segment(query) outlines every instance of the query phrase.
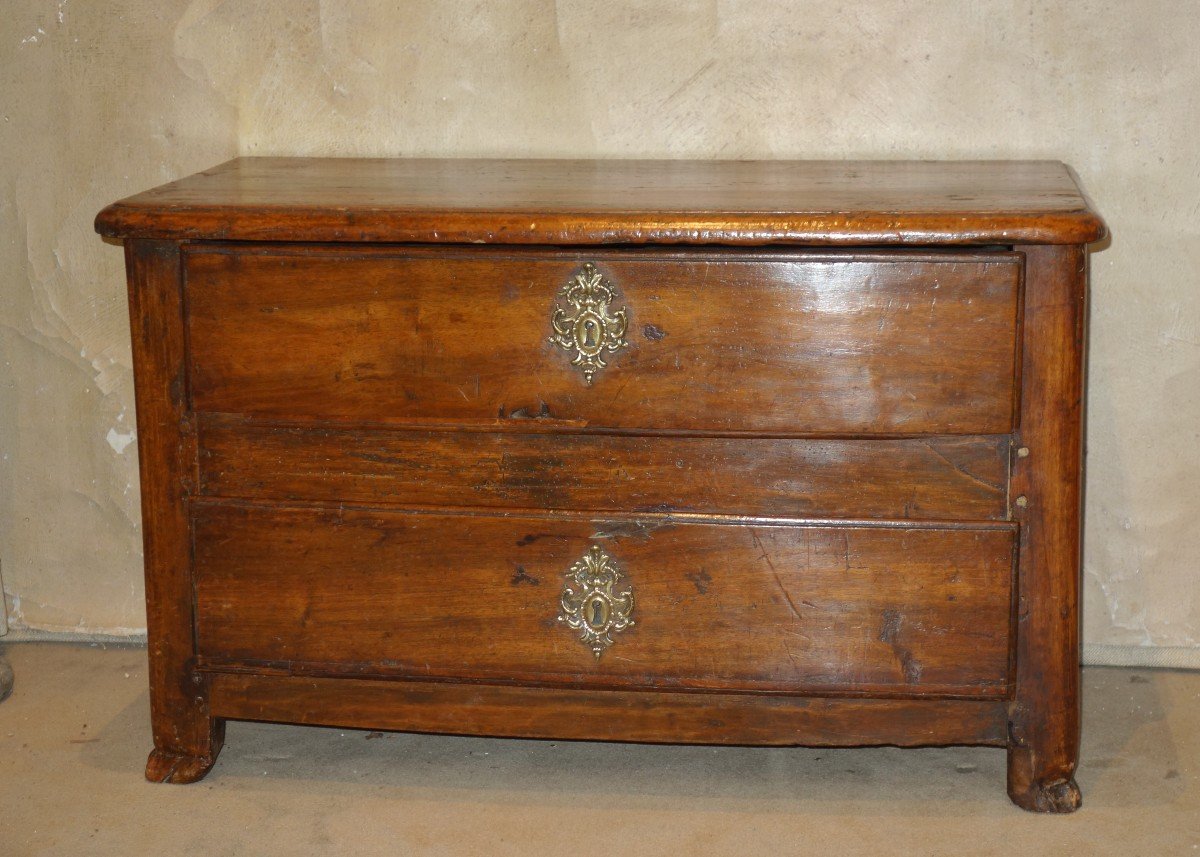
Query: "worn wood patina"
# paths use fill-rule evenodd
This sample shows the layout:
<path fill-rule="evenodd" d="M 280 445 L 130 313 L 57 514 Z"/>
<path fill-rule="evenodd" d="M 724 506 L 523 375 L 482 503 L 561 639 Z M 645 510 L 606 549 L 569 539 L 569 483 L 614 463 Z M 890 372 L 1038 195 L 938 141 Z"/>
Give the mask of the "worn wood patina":
<path fill-rule="evenodd" d="M 1086 246 L 1105 231 L 1064 165 L 1050 162 L 713 162 L 241 159 L 117 203 L 99 214 L 96 229 L 126 246 L 138 404 L 154 737 L 149 779 L 191 783 L 215 764 L 226 718 L 537 738 L 828 746 L 980 744 L 1008 748 L 1010 797 L 1025 809 L 1060 813 L 1078 807 L 1079 595 Z"/>

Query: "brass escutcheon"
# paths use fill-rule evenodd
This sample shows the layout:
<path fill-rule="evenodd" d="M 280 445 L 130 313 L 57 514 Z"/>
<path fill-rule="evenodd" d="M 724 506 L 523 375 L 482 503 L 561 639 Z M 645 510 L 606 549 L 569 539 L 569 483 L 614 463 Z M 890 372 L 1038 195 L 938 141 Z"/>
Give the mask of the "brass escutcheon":
<path fill-rule="evenodd" d="M 610 312 L 610 307 L 619 297 L 616 287 L 599 272 L 592 263 L 585 263 L 566 285 L 559 290 L 558 297 L 569 305 L 569 309 L 559 304 L 555 305 L 551 320 L 554 333 L 549 339 L 550 343 L 574 354 L 572 365 L 580 367 L 589 386 L 596 372 L 607 365 L 603 356 L 605 352 L 614 352 L 628 345 L 625 336 L 627 325 L 626 307 Z"/>
<path fill-rule="evenodd" d="M 593 545 L 585 555 L 570 568 L 566 575 L 566 582 L 561 596 L 558 620 L 579 633 L 579 638 L 593 653 L 597 660 L 613 642 L 612 635 L 632 625 L 633 593 L 627 588 L 621 592 L 614 592 L 614 586 L 623 576 L 610 556 L 599 546 Z"/>

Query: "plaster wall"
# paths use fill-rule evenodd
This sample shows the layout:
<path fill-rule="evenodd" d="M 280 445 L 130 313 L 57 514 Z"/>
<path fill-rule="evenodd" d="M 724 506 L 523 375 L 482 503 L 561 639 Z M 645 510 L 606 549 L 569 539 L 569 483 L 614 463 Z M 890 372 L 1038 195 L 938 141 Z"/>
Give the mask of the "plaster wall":
<path fill-rule="evenodd" d="M 1184 3 L 1155 0 L 974 0 L 876 0 L 872 3 L 522 0 L 419 2 L 232 0 L 6 0 L 0 31 L 0 443 L 0 552 L 10 624 L 18 630 L 135 633 L 143 626 L 133 401 L 121 251 L 94 236 L 91 218 L 107 202 L 241 154 L 684 157 L 1059 158 L 1073 165 L 1112 229 L 1111 245 L 1094 255 L 1088 446 L 1085 637 L 1089 643 L 1200 648 L 1200 151 L 1200 18 Z"/>

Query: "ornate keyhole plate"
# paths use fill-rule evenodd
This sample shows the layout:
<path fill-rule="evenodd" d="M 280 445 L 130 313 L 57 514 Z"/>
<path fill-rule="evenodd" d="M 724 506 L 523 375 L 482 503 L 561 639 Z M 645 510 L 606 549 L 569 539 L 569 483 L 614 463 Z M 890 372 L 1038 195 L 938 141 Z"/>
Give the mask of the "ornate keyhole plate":
<path fill-rule="evenodd" d="M 554 333 L 549 339 L 550 343 L 574 354 L 572 365 L 580 367 L 589 386 L 596 372 L 607 365 L 604 360 L 604 353 L 617 351 L 628 344 L 625 338 L 627 324 L 626 307 L 610 312 L 610 307 L 619 297 L 616 287 L 599 273 L 592 263 L 586 263 L 558 293 L 558 298 L 570 306 L 555 305 L 551 321 Z"/>
<path fill-rule="evenodd" d="M 566 581 L 561 597 L 561 608 L 557 619 L 579 633 L 579 639 L 590 648 L 597 660 L 613 642 L 612 635 L 634 624 L 631 614 L 633 609 L 633 595 L 630 589 L 614 593 L 614 587 L 623 576 L 610 556 L 599 546 L 593 545 L 585 555 L 570 568 L 566 575 Z"/>

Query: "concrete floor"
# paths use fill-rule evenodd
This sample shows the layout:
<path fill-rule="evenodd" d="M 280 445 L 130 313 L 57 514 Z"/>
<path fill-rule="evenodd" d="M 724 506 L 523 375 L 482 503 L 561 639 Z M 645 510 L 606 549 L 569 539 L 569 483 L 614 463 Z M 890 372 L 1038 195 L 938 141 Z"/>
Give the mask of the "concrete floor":
<path fill-rule="evenodd" d="M 230 722 L 225 750 L 207 779 L 193 786 L 150 785 L 141 776 L 149 741 L 145 649 L 43 644 L 8 645 L 7 654 L 16 672 L 16 691 L 0 708 L 0 855 L 160 854 L 191 855 L 353 854 L 491 855 L 584 854 L 593 857 L 656 855 L 1013 855 L 1200 855 L 1200 674 L 1095 668 L 1085 671 L 1085 731 L 1079 779 L 1085 807 L 1071 817 L 1032 816 L 1011 806 L 1004 792 L 1004 752 L 988 748 L 827 750 L 666 747 L 452 738 Z"/>

